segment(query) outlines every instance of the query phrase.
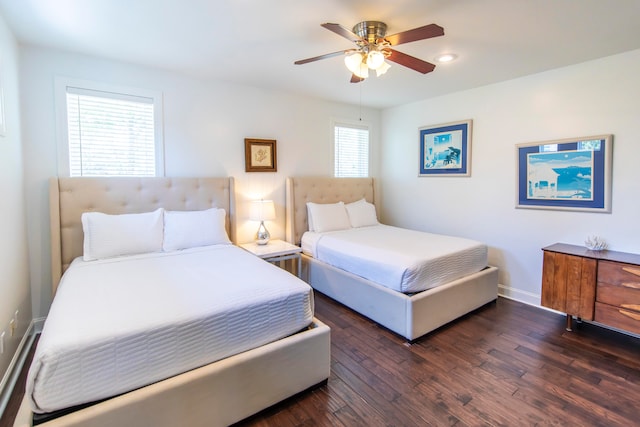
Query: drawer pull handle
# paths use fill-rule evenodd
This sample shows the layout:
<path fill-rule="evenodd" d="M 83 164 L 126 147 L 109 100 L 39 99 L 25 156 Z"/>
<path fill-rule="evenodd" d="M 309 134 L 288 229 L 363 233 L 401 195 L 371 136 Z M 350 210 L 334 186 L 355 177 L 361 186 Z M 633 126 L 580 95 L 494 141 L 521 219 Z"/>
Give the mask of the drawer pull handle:
<path fill-rule="evenodd" d="M 624 282 L 621 284 L 624 288 L 625 287 L 633 289 L 640 289 L 640 283 L 636 282 Z"/>
<path fill-rule="evenodd" d="M 636 304 L 621 304 L 621 307 L 628 309 L 634 310 L 640 312 L 640 305 Z"/>
<path fill-rule="evenodd" d="M 628 272 L 637 276 L 640 276 L 640 269 L 636 268 L 627 267 L 623 267 L 622 269 L 627 272 Z"/>
<path fill-rule="evenodd" d="M 623 310 L 619 310 L 619 313 L 628 317 L 632 318 L 632 319 L 640 321 L 640 313 L 634 313 L 629 311 Z"/>

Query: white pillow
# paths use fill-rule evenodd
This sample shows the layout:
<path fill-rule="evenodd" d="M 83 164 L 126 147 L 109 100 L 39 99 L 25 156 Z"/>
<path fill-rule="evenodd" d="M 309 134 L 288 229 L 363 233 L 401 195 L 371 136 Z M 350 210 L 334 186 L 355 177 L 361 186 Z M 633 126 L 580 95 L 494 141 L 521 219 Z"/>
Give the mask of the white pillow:
<path fill-rule="evenodd" d="M 163 237 L 163 209 L 160 208 L 152 212 L 132 214 L 111 215 L 98 212 L 91 212 L 83 213 L 81 217 L 84 235 L 83 250 L 83 260 L 88 261 L 118 256 L 162 251 Z"/>
<path fill-rule="evenodd" d="M 310 226 L 310 231 L 323 232 L 348 229 L 351 227 L 345 206 L 343 202 L 340 202 L 332 204 L 319 204 L 311 202 L 307 202 L 307 207 Z M 313 224 L 313 229 L 311 228 L 311 224 Z"/>
<path fill-rule="evenodd" d="M 200 211 L 165 211 L 164 218 L 164 234 L 163 251 L 169 251 L 218 244 L 227 244 L 231 243 L 225 228 L 225 220 L 226 214 L 224 209 L 213 208 Z"/>
<path fill-rule="evenodd" d="M 367 226 L 378 225 L 379 223 L 377 219 L 376 210 L 374 205 L 368 202 L 363 198 L 361 200 L 347 204 L 345 206 L 349 219 L 351 227 L 357 228 Z"/>

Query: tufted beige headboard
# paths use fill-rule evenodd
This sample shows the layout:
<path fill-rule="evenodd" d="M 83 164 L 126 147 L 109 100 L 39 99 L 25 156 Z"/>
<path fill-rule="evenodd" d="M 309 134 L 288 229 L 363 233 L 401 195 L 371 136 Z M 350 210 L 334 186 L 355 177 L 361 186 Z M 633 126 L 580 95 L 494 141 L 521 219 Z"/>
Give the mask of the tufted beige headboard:
<path fill-rule="evenodd" d="M 203 210 L 213 207 L 224 208 L 227 214 L 226 228 L 230 238 L 235 243 L 235 215 L 234 180 L 230 177 L 182 178 L 171 178 L 165 177 L 147 178 L 114 177 L 98 178 L 79 177 L 75 178 L 50 178 L 50 214 L 52 265 L 52 285 L 54 294 L 62 274 L 73 260 L 83 254 L 83 235 L 81 217 L 82 212 L 96 211 L 113 214 L 150 212 L 160 207 L 170 210 Z"/>
<path fill-rule="evenodd" d="M 323 177 L 289 177 L 286 182 L 286 240 L 299 246 L 303 232 L 308 230 L 307 210 L 306 202 L 321 203 L 335 203 L 341 201 L 348 203 L 364 198 L 369 202 L 375 204 L 374 191 L 374 178 L 345 178 Z"/>

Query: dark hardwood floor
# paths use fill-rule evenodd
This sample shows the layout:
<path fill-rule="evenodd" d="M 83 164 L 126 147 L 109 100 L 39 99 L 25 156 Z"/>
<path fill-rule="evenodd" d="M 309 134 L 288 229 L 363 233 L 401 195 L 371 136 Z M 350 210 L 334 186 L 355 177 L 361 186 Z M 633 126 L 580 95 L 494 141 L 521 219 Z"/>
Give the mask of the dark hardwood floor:
<path fill-rule="evenodd" d="M 409 344 L 405 340 L 322 295 L 316 295 L 316 316 L 332 328 L 332 370 L 328 383 L 292 398 L 238 424 L 242 426 L 513 426 L 555 425 L 560 426 L 640 426 L 640 339 L 584 323 L 570 332 L 565 331 L 565 317 L 554 313 L 502 298 Z M 8 410 L 0 422 L 0 427 L 11 426 L 14 415 Z M 16 390 L 14 397 L 19 401 L 22 391 Z"/>

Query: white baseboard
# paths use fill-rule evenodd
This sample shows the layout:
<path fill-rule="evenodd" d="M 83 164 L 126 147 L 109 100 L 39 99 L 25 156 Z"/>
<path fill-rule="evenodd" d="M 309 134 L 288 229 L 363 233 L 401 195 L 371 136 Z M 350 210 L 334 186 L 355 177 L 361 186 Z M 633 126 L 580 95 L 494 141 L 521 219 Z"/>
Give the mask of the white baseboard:
<path fill-rule="evenodd" d="M 510 299 L 524 303 L 530 305 L 542 308 L 540 304 L 540 300 L 541 296 L 539 294 L 535 294 L 517 289 L 499 284 L 498 287 L 498 295 L 505 298 Z"/>
<path fill-rule="evenodd" d="M 44 318 L 32 320 L 20 342 L 12 359 L 5 374 L 0 382 L 0 418 L 5 410 L 26 359 L 35 339 L 37 333 L 41 332 L 44 322 Z"/>

